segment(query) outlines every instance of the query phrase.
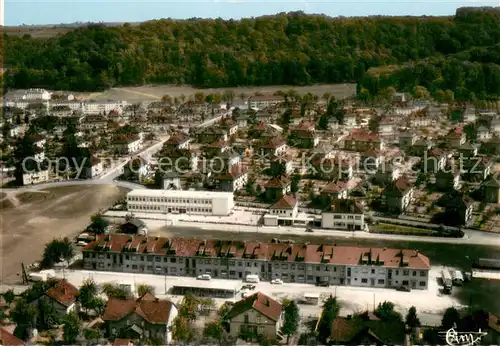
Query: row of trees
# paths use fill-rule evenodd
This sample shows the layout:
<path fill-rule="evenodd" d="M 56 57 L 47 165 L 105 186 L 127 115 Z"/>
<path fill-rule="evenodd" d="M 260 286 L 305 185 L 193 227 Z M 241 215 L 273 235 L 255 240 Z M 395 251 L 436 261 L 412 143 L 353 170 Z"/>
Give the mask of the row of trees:
<path fill-rule="evenodd" d="M 119 85 L 135 85 L 149 83 L 189 84 L 204 87 L 220 87 L 250 85 L 303 85 L 313 83 L 333 83 L 358 81 L 370 67 L 399 64 L 437 56 L 460 53 L 472 47 L 489 47 L 500 41 L 500 15 L 498 10 L 487 11 L 461 10 L 452 18 L 403 18 L 377 17 L 340 19 L 317 15 L 309 15 L 299 12 L 239 20 L 206 20 L 194 19 L 182 21 L 168 19 L 143 23 L 137 26 L 107 27 L 103 25 L 94 25 L 74 30 L 64 35 L 47 39 L 36 39 L 26 35 L 22 37 L 6 36 L 4 40 L 4 63 L 12 69 L 4 75 L 7 87 L 24 88 L 36 86 L 64 90 L 100 90 Z M 496 50 L 486 52 L 478 51 L 456 56 L 461 61 L 469 59 L 485 65 L 498 62 Z M 444 84 L 453 84 L 454 76 L 443 72 Z"/>

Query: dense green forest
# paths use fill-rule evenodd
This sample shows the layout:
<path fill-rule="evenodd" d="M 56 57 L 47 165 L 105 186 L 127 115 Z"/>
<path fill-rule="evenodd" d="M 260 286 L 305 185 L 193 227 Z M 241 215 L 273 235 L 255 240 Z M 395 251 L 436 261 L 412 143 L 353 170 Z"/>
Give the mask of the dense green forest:
<path fill-rule="evenodd" d="M 80 91 L 100 90 L 113 86 L 138 85 L 149 83 L 189 84 L 200 87 L 228 87 L 248 85 L 304 85 L 314 83 L 360 82 L 373 95 L 390 84 L 401 90 L 410 90 L 416 85 L 426 86 L 431 92 L 437 89 L 458 90 L 458 97 L 471 97 L 486 98 L 500 94 L 499 46 L 500 38 L 500 10 L 492 8 L 461 8 L 453 17 L 391 17 L 335 18 L 298 12 L 238 20 L 207 19 L 175 20 L 168 19 L 146 22 L 136 26 L 107 27 L 99 25 L 83 27 L 57 37 L 42 39 L 4 35 L 4 64 L 12 70 L 5 75 L 6 86 L 16 88 L 39 87 Z"/>

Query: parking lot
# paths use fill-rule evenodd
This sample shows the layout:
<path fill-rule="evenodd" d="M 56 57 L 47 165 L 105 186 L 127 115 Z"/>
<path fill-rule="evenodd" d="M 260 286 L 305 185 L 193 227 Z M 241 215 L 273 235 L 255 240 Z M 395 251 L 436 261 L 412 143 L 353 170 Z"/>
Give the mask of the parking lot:
<path fill-rule="evenodd" d="M 374 309 L 378 304 L 386 300 L 394 303 L 398 311 L 405 315 L 410 306 L 415 306 L 424 323 L 433 325 L 439 324 L 443 311 L 450 306 L 460 307 L 458 301 L 452 296 L 441 294 L 439 290 L 438 278 L 440 274 L 440 269 L 432 269 L 430 273 L 429 286 L 428 290 L 413 290 L 409 292 L 402 292 L 391 289 L 386 289 L 363 287 L 342 286 L 318 287 L 307 284 L 287 283 L 276 285 L 266 282 L 257 283 L 255 290 L 265 293 L 278 300 L 286 298 L 302 301 L 306 293 L 315 293 L 320 295 L 320 300 L 325 299 L 330 295 L 336 296 L 341 305 L 341 314 L 346 315 Z M 57 277 L 64 277 L 76 286 L 80 286 L 83 281 L 90 278 L 99 284 L 110 283 L 130 285 L 133 291 L 138 284 L 148 284 L 154 287 L 157 297 L 171 299 L 175 302 L 180 302 L 183 296 L 175 296 L 170 293 L 172 286 L 188 286 L 199 287 L 201 283 L 197 278 L 109 272 L 103 272 L 80 270 L 66 270 L 57 272 Z M 236 287 L 237 291 L 244 283 L 240 281 L 232 280 L 213 279 L 209 281 L 202 281 L 203 285 L 209 284 L 215 287 Z M 302 317 L 318 316 L 321 309 L 321 301 L 317 306 L 300 304 Z M 241 292 L 238 292 L 233 299 L 214 299 L 219 306 L 228 300 L 241 300 Z"/>

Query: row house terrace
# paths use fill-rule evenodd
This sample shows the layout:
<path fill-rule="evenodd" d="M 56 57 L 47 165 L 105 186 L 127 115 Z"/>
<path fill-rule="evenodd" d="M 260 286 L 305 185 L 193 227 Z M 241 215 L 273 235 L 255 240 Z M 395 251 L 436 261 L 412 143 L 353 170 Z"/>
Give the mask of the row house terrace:
<path fill-rule="evenodd" d="M 248 242 L 236 241 L 203 240 L 192 238 L 172 238 L 137 236 L 114 234 L 116 235 L 100 235 L 82 250 L 85 269 L 166 275 L 195 276 L 206 273 L 215 278 L 242 279 L 251 274 L 257 275 L 263 280 L 281 279 L 286 282 L 307 283 L 311 284 L 327 282 L 331 284 L 376 287 L 397 287 L 404 285 L 419 289 L 427 289 L 430 260 L 418 251 L 404 249 L 370 248 L 316 244 L 265 243 L 253 241 Z"/>

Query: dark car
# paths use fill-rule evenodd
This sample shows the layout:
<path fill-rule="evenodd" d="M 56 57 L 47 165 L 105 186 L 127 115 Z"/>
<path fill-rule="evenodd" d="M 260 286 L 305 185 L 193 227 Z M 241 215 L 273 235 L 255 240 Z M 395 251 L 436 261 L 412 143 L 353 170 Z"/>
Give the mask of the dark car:
<path fill-rule="evenodd" d="M 254 290 L 256 287 L 255 285 L 247 284 L 248 285 L 244 285 L 243 284 L 242 289 Z"/>
<path fill-rule="evenodd" d="M 323 287 L 328 287 L 330 286 L 329 282 L 328 282 L 321 281 L 317 283 L 316 286 Z"/>
<path fill-rule="evenodd" d="M 411 292 L 411 288 L 407 286 L 401 286 L 396 289 L 398 291 L 408 292 Z"/>

